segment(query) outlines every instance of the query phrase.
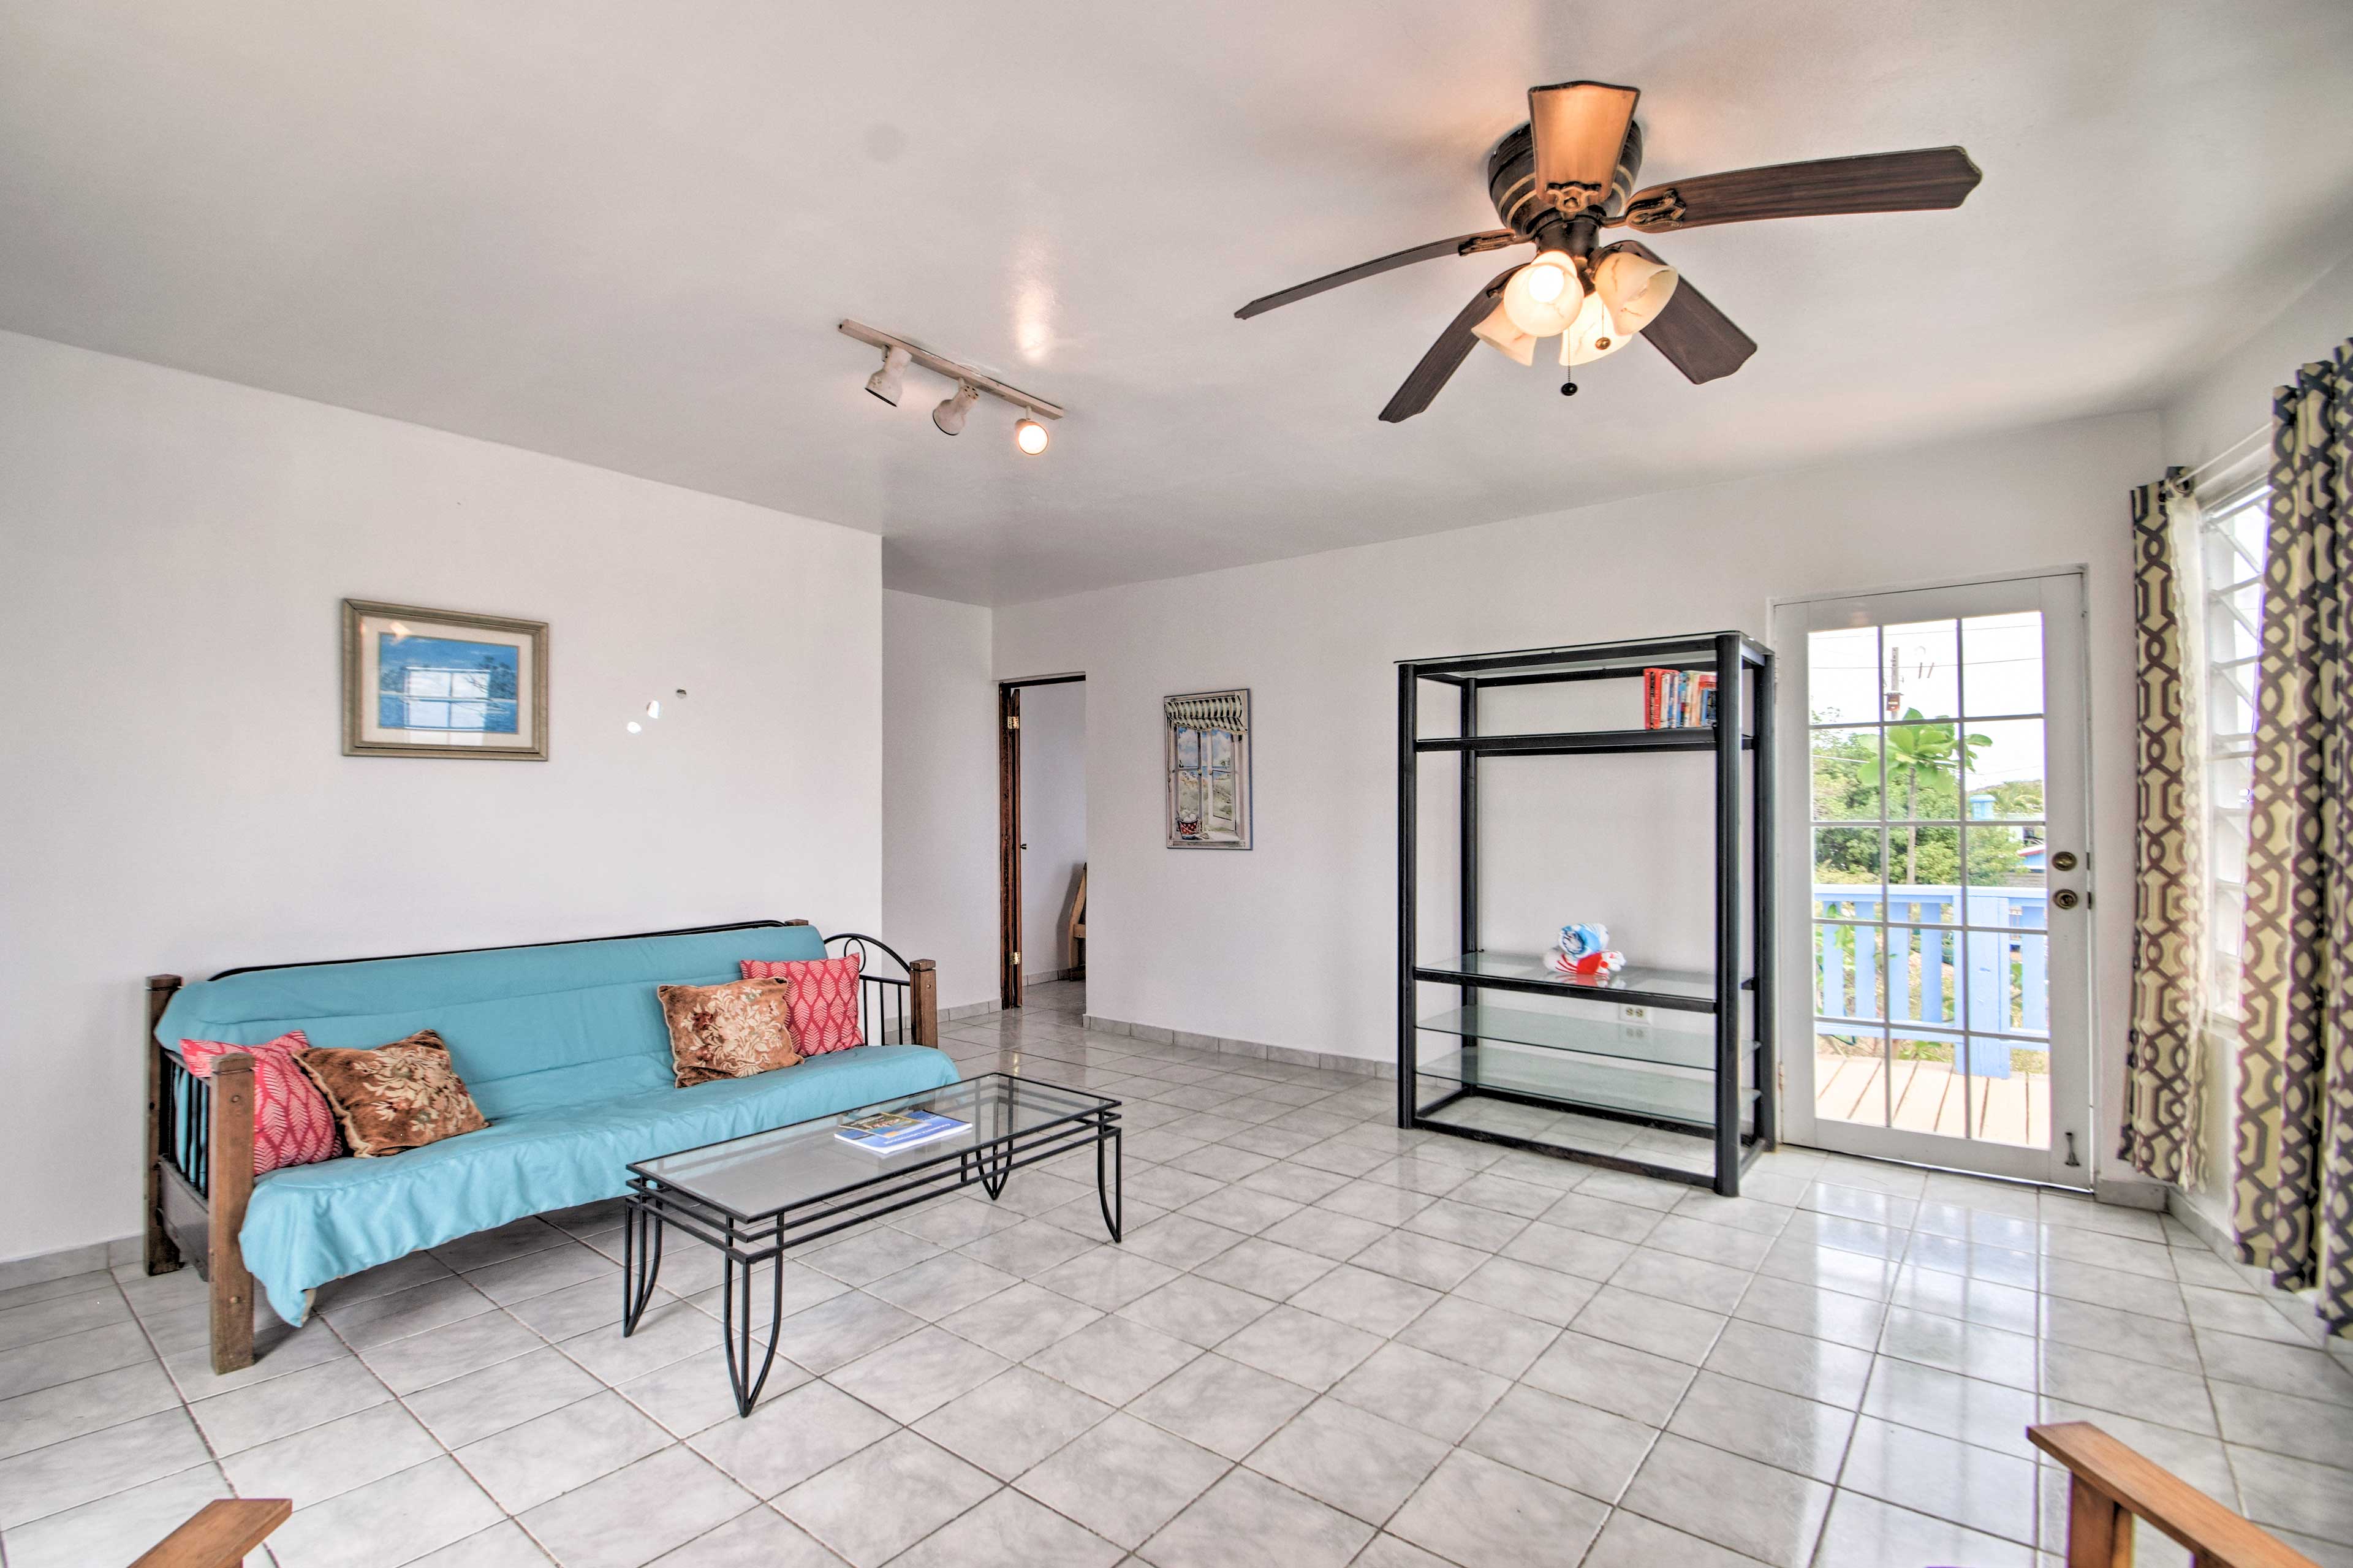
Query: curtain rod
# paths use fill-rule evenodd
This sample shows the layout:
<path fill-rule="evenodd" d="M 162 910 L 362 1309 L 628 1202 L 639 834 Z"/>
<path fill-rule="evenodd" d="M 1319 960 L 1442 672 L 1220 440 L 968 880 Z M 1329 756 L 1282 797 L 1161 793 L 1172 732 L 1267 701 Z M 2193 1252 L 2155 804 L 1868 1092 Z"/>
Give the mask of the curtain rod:
<path fill-rule="evenodd" d="M 2214 472 L 2233 466 L 2250 455 L 2249 449 L 2260 443 L 2268 444 L 2272 435 L 2271 426 L 2265 423 L 2211 458 L 2191 468 L 2187 477 L 2192 483 Z"/>

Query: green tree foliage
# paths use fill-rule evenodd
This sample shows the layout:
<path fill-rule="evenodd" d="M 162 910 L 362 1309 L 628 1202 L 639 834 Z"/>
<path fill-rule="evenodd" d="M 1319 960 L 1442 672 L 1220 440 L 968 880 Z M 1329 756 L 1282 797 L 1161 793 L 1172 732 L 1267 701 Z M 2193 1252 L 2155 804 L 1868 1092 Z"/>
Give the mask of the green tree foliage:
<path fill-rule="evenodd" d="M 1897 881 L 1915 885 L 1952 885 L 1962 881 L 1958 830 L 1919 823 L 1953 823 L 1967 816 L 1959 796 L 1961 769 L 1974 763 L 1990 737 L 1960 733 L 1953 724 L 1926 721 L 1917 710 L 1909 710 L 1904 721 L 1879 731 L 1867 729 L 1814 731 L 1811 759 L 1814 816 L 1820 822 L 1857 822 L 1854 828 L 1827 827 L 1817 831 L 1817 882 L 1869 884 L 1880 881 L 1882 849 L 1879 830 L 1859 825 L 1888 819 L 1895 835 L 1896 863 L 1887 868 Z M 2029 842 L 2026 828 L 1979 821 L 1968 831 L 1968 883 L 1978 886 L 2014 885 L 2026 879 L 2021 856 Z M 1995 817 L 2034 817 L 2042 812 L 2042 782 L 2026 779 L 1989 786 Z M 1883 790 L 1892 791 L 1894 810 L 1883 813 Z M 1883 784 L 1880 734 L 1886 736 Z"/>

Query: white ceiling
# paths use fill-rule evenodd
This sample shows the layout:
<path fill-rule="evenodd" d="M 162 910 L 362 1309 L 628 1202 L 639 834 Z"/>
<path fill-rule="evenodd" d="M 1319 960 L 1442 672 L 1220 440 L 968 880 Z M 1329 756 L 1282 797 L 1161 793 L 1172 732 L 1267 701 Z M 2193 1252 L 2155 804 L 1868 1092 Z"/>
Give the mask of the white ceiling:
<path fill-rule="evenodd" d="M 2353 6 L 2341 0 L 1656 0 L 1641 5 L 1297 0 L 808 4 L 799 0 L 14 0 L 0 10 L 0 326 L 521 446 L 881 532 L 893 586 L 993 604 L 1451 528 L 1913 440 L 2151 404 L 2353 248 Z M 1581 396 L 1481 349 L 1427 415 L 1389 427 L 1375 413 L 1498 258 L 1433 261 L 1241 323 L 1229 312 L 1254 295 L 1406 245 L 1493 226 L 1482 160 L 1536 83 L 1583 76 L 1640 85 L 1651 180 L 1757 163 L 1959 142 L 1987 177 L 1959 212 L 1807 219 L 1695 231 L 1655 245 L 1763 345 L 1739 376 L 1694 389 L 1642 345 L 1580 373 Z M 945 386 L 917 372 L 895 413 L 860 390 L 878 356 L 833 331 L 844 315 L 916 338 L 1071 408 L 1043 459 L 1012 451 L 1009 410 L 986 404 L 952 442 L 924 417 Z"/>

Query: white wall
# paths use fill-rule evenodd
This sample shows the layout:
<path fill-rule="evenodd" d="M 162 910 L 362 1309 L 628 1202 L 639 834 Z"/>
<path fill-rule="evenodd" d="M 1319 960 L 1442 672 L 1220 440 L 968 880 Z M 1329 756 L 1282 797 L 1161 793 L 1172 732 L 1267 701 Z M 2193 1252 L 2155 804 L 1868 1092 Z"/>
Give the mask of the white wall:
<path fill-rule="evenodd" d="M 2338 345 L 2353 336 L 2353 258 L 2320 278 L 2313 287 L 2182 391 L 2160 414 L 2165 462 L 2195 468 L 2233 448 L 2252 431 L 2268 431 L 2274 387 L 2290 384 L 2301 364 L 2332 357 Z M 2232 1114 L 2236 1085 L 2236 1026 L 2228 1020 L 2210 1033 L 2205 1122 L 2206 1179 L 2188 1196 L 2211 1221 L 2227 1226 L 2232 1144 Z M 2267 433 L 2259 451 L 2268 453 Z"/>
<path fill-rule="evenodd" d="M 1077 871 L 1086 859 L 1086 685 L 1076 682 L 1028 688 L 1021 691 L 1021 767 L 1023 868 L 1023 972 L 1026 976 L 1050 975 L 1072 967 L 1067 925 Z"/>
<path fill-rule="evenodd" d="M 590 935 L 773 915 L 871 930 L 881 910 L 880 542 L 859 532 L 522 451 L 11 334 L 0 334 L 0 667 L 8 672 L 7 758 L 0 772 L 0 1043 L 9 1083 L 0 1109 L 0 1259 L 124 1236 L 140 1227 L 143 974 L 205 975 L 229 965 Z M 501 613 L 551 622 L 551 760 L 543 763 L 350 758 L 339 754 L 339 602 L 344 595 Z M 636 737 L 622 726 L 657 696 L 665 716 Z"/>
<path fill-rule="evenodd" d="M 1771 598 L 1952 580 L 2077 563 L 2088 565 L 2098 1107 L 2092 1149 L 2104 1153 L 2121 1082 L 2131 893 L 2133 688 L 2126 490 L 2159 469 L 2158 419 L 2146 414 L 2078 422 L 1362 548 L 999 610 L 995 631 L 999 677 L 1083 668 L 1090 690 L 1091 1014 L 1293 1047 L 1384 1059 L 1394 1050 L 1396 658 L 1727 627 L 1767 635 Z M 1243 854 L 1171 851 L 1163 847 L 1158 701 L 1166 693 L 1231 686 L 1253 688 L 1257 848 Z M 1535 852 L 1564 854 L 1588 828 L 1567 820 Z M 1574 409 L 1564 415 L 1564 489 L 1573 486 Z M 1630 910 L 1631 924 L 1671 932 L 1676 921 Z"/>
<path fill-rule="evenodd" d="M 2311 288 L 2201 374 L 2161 409 L 2161 435 L 2166 462 L 2193 468 L 2218 455 L 2252 432 L 2269 426 L 2274 388 L 2291 383 L 2302 363 L 2331 358 L 2338 345 L 2353 336 L 2353 258 L 2349 258 L 2315 281 Z"/>
<path fill-rule="evenodd" d="M 887 591 L 883 600 L 883 925 L 879 934 L 911 959 L 930 956 L 938 965 L 939 1002 L 944 1009 L 998 999 L 996 686 L 990 670 L 992 616 L 987 608 Z"/>

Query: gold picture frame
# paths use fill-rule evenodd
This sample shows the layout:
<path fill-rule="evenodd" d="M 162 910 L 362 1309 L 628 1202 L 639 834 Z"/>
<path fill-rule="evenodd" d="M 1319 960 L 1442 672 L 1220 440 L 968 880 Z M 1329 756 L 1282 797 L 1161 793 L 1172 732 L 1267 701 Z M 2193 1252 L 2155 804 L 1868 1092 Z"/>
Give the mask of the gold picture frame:
<path fill-rule="evenodd" d="M 343 754 L 349 756 L 397 756 L 545 761 L 548 756 L 548 625 L 517 618 L 349 599 L 343 601 Z"/>

